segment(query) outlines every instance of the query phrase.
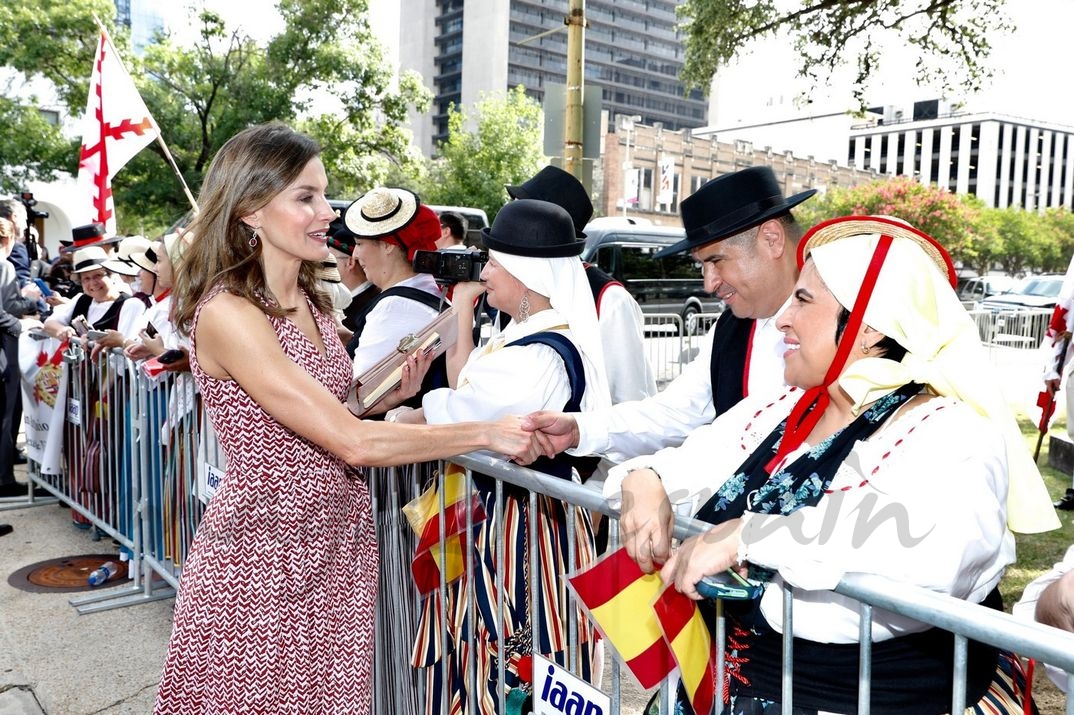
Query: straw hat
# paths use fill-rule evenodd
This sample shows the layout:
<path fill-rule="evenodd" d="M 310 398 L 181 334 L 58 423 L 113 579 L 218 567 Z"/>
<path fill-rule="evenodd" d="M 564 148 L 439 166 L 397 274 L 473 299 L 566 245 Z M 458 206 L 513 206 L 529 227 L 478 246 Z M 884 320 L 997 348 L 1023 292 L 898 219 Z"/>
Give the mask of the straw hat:
<path fill-rule="evenodd" d="M 162 241 L 153 241 L 145 251 L 137 253 L 131 255 L 131 261 L 140 268 L 156 275 L 157 271 L 156 266 L 158 252 L 162 249 Z"/>
<path fill-rule="evenodd" d="M 408 189 L 388 187 L 376 187 L 352 203 L 344 212 L 344 225 L 357 236 L 363 238 L 375 238 L 396 232 L 404 227 L 415 217 L 420 201 L 419 197 Z"/>
<path fill-rule="evenodd" d="M 137 275 L 140 267 L 131 260 L 132 254 L 144 252 L 150 245 L 150 241 L 143 236 L 133 235 L 122 239 L 117 248 L 116 255 L 107 261 L 106 268 L 116 273 L 129 276 Z"/>
<path fill-rule="evenodd" d="M 96 245 L 92 245 L 74 251 L 71 273 L 75 274 L 101 268 L 107 269 L 106 265 L 109 261 L 108 257 L 103 248 Z"/>
<path fill-rule="evenodd" d="M 327 258 L 322 261 L 320 267 L 317 272 L 317 278 L 323 281 L 334 283 L 340 283 L 342 279 L 337 266 L 337 260 L 334 255 L 330 254 Z"/>
<path fill-rule="evenodd" d="M 948 277 L 952 287 L 957 286 L 957 274 L 947 251 L 932 237 L 897 218 L 882 216 L 845 216 L 823 222 L 810 229 L 803 237 L 798 246 L 797 262 L 800 269 L 812 249 L 843 238 L 867 234 L 878 234 L 887 235 L 893 238 L 904 238 L 918 244 L 944 275 Z"/>

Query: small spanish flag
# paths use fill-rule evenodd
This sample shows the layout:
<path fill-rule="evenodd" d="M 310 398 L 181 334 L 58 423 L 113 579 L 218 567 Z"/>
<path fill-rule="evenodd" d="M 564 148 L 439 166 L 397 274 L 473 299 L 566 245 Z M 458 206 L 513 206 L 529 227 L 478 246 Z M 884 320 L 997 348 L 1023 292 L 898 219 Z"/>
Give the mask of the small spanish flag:
<path fill-rule="evenodd" d="M 675 662 L 651 605 L 664 587 L 658 574 L 645 574 L 627 554 L 625 548 L 620 548 L 595 562 L 583 572 L 570 576 L 568 580 L 580 603 L 587 611 L 591 620 L 644 689 L 653 688 L 674 670 Z"/>
<path fill-rule="evenodd" d="M 466 531 L 468 510 L 472 515 L 472 523 L 475 528 L 486 519 L 485 510 L 477 492 L 471 489 L 468 500 L 465 493 L 467 481 L 464 468 L 449 462 L 444 478 L 444 510 L 443 515 L 445 542 L 444 555 L 445 563 L 441 565 L 439 492 L 434 485 L 403 507 L 403 511 L 411 527 L 419 537 L 411 567 L 412 573 L 419 592 L 423 596 L 427 596 L 439 587 L 441 566 L 444 571 L 446 583 L 452 583 L 465 573 L 465 557 L 468 541 Z"/>
<path fill-rule="evenodd" d="M 715 651 L 711 635 L 696 602 L 690 599 L 671 587 L 666 587 L 654 603 L 652 608 L 680 671 L 682 683 L 695 713 L 711 713 L 715 695 Z"/>

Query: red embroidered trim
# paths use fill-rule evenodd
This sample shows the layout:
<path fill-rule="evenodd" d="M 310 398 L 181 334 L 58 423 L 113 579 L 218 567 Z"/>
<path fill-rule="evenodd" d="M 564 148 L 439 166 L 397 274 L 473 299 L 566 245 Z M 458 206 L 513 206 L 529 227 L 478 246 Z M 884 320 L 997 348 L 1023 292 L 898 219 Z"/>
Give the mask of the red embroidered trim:
<path fill-rule="evenodd" d="M 760 408 L 752 415 L 750 420 L 744 428 L 741 434 L 740 443 L 740 449 L 747 451 L 748 449 L 745 443 L 744 438 L 753 425 L 753 421 L 757 419 L 762 413 L 771 408 L 778 403 L 786 399 L 790 395 L 799 389 L 792 385 L 788 390 L 775 400 Z"/>
<path fill-rule="evenodd" d="M 898 447 L 903 443 L 904 439 L 914 432 L 915 429 L 926 421 L 932 415 L 946 407 L 944 404 L 939 404 L 933 411 L 923 416 L 919 422 L 908 429 L 905 435 L 896 440 L 893 446 L 893 449 Z M 826 489 L 825 494 L 831 494 L 837 491 L 842 492 L 846 492 L 857 488 L 861 488 L 869 484 L 869 478 L 866 478 L 856 485 L 851 485 L 843 487 L 837 490 Z M 884 460 L 891 455 L 893 450 L 889 450 L 882 455 L 880 462 L 873 469 L 870 473 L 870 477 L 875 476 L 880 469 Z"/>

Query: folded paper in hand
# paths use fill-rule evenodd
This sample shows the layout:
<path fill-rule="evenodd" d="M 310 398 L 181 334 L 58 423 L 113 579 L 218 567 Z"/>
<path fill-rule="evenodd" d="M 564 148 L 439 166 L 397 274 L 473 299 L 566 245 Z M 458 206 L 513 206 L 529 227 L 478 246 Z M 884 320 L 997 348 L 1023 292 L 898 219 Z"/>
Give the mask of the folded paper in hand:
<path fill-rule="evenodd" d="M 402 377 L 402 369 L 408 356 L 416 356 L 422 352 L 434 358 L 444 353 L 456 340 L 458 327 L 456 314 L 452 308 L 448 308 L 420 331 L 403 337 L 395 350 L 357 378 L 349 390 L 347 404 L 350 411 L 356 415 L 364 414 L 400 384 Z"/>

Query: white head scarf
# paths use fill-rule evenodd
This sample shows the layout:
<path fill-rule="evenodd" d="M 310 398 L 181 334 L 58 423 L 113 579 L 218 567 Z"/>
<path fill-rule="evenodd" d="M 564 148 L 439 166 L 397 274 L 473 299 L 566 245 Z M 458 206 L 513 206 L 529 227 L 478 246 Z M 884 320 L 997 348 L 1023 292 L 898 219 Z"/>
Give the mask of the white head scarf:
<path fill-rule="evenodd" d="M 911 381 L 925 384 L 933 394 L 956 397 L 1002 428 L 1006 444 L 1009 474 L 1008 525 L 1015 532 L 1034 533 L 1060 527 L 1036 464 L 1031 459 L 1019 429 L 998 387 L 998 380 L 979 337 L 977 327 L 956 296 L 947 273 L 939 268 L 945 257 L 915 231 L 883 217 L 850 217 L 815 226 L 803 240 L 802 251 L 813 259 L 818 273 L 841 305 L 852 311 L 882 233 L 894 237 L 863 315 L 864 323 L 896 341 L 908 351 L 901 362 L 875 357 L 862 358 L 843 371 L 837 382 L 853 398 L 855 414 L 865 405 Z"/>
<path fill-rule="evenodd" d="M 575 343 L 581 353 L 586 381 L 586 388 L 582 402 L 582 411 L 590 411 L 610 405 L 610 392 L 604 368 L 603 352 L 592 293 L 581 260 L 576 256 L 550 258 L 521 256 L 490 249 L 489 254 L 513 276 L 529 289 L 549 298 L 552 308 L 565 318 Z"/>

